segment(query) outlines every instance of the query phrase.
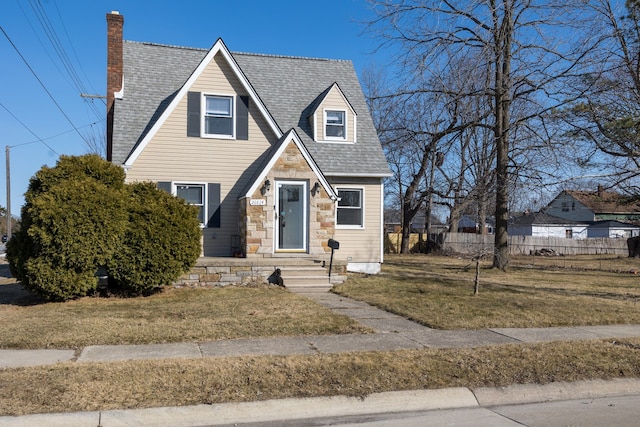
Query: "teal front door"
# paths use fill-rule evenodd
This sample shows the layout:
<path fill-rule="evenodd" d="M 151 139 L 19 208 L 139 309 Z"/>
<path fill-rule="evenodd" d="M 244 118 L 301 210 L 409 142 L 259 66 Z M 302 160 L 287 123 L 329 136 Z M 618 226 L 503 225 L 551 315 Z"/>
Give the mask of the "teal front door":
<path fill-rule="evenodd" d="M 308 221 L 307 206 L 308 202 L 307 195 L 307 183 L 303 181 L 277 181 L 277 200 L 276 211 L 277 215 L 276 228 L 276 250 L 280 251 L 303 252 L 307 250 L 307 225 Z"/>

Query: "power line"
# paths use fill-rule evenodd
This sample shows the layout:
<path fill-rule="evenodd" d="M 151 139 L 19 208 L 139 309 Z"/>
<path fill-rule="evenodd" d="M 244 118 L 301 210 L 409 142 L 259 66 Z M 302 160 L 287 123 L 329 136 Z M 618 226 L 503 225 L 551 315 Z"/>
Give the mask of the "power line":
<path fill-rule="evenodd" d="M 0 107 L 7 111 L 11 116 L 37 139 L 37 141 L 33 141 L 28 143 L 17 144 L 10 147 L 14 147 L 33 143 L 38 142 L 44 143 L 43 144 L 57 155 L 60 156 L 57 152 L 33 131 L 23 122 L 16 116 L 0 101 Z"/>
<path fill-rule="evenodd" d="M 86 88 L 68 55 L 64 46 L 52 22 L 42 4 L 39 0 L 30 0 L 29 3 L 40 25 L 71 80 L 77 91 L 81 93 L 87 92 Z M 102 114 L 92 102 L 87 104 L 92 110 L 96 117 L 100 117 Z M 64 22 L 62 24 L 64 29 Z"/>
<path fill-rule="evenodd" d="M 69 35 L 65 24 L 59 9 L 56 0 L 53 1 L 59 19 L 72 52 L 81 71 L 84 77 L 93 91 L 96 92 L 95 89 L 91 83 L 91 79 L 87 75 L 84 69 L 76 51 L 71 38 Z M 102 101 L 106 105 L 106 101 Z M 102 116 L 102 114 L 99 115 Z"/>
<path fill-rule="evenodd" d="M 9 36 L 0 24 L 0 29 L 11 45 L 20 57 L 30 71 L 56 106 L 66 119 L 71 125 L 90 150 L 91 146 L 85 138 L 79 131 L 75 125 L 64 111 L 32 68 Z"/>
<path fill-rule="evenodd" d="M 32 32 L 38 41 L 42 49 L 56 69 L 60 75 L 69 86 L 73 89 L 73 85 L 65 75 L 56 62 L 52 57 L 49 51 L 46 47 L 39 34 L 34 27 L 29 17 L 22 6 L 22 3 L 18 0 L 17 3 L 29 26 Z"/>

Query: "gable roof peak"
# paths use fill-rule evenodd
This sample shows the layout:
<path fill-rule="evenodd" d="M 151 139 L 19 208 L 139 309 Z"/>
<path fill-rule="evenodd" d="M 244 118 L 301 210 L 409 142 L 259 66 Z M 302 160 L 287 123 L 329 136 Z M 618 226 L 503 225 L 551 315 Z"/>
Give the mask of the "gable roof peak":
<path fill-rule="evenodd" d="M 125 160 L 124 166 L 128 167 L 132 165 L 158 130 L 172 113 L 180 102 L 187 94 L 191 87 L 218 54 L 222 55 L 230 66 L 233 72 L 249 95 L 249 96 L 262 114 L 274 134 L 278 137 L 282 136 L 282 131 L 259 97 L 252 85 L 227 47 L 222 39 L 218 38 L 201 60 L 198 65 L 178 91 L 169 104 L 162 112 L 158 120 L 154 123 Z"/>
<path fill-rule="evenodd" d="M 240 198 L 250 197 L 254 194 L 258 187 L 265 179 L 268 174 L 289 144 L 293 142 L 327 193 L 332 200 L 337 200 L 337 194 L 329 183 L 325 176 L 301 140 L 296 130 L 292 128 L 283 134 L 277 142 L 269 150 L 264 162 L 259 168 L 257 173 L 251 179 L 247 188 L 242 191 Z"/>
<path fill-rule="evenodd" d="M 327 97 L 334 89 L 338 91 L 339 94 L 342 98 L 353 114 L 357 115 L 357 113 L 338 83 L 334 81 L 331 85 L 321 92 L 311 104 L 309 108 L 309 117 L 313 116 L 316 112 L 319 107 Z"/>

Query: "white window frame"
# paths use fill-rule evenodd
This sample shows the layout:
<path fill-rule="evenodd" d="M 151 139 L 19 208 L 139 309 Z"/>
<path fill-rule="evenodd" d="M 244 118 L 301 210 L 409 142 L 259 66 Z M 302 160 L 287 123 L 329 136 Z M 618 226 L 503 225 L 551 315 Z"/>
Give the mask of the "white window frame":
<path fill-rule="evenodd" d="M 203 222 L 200 222 L 201 229 L 205 227 L 208 217 L 208 184 L 204 182 L 193 182 L 177 181 L 172 183 L 172 195 L 179 197 L 178 192 L 178 186 L 197 186 L 201 187 L 203 192 L 202 196 L 203 206 L 202 204 L 203 218 Z M 201 206 L 199 205 L 193 205 L 196 206 Z"/>
<path fill-rule="evenodd" d="M 237 110 L 236 108 L 237 102 L 235 94 L 209 93 L 202 93 L 201 100 L 201 137 L 205 138 L 228 139 L 235 139 L 236 133 Z M 227 134 L 212 134 L 206 133 L 206 117 L 208 117 L 206 107 L 206 101 L 208 97 L 227 98 L 231 99 L 231 111 L 232 131 L 231 135 Z M 211 115 L 211 117 L 217 117 L 212 115 Z"/>
<path fill-rule="evenodd" d="M 342 187 L 336 187 L 336 193 L 338 196 L 338 200 L 336 203 L 336 212 L 335 225 L 336 229 L 347 229 L 360 230 L 365 229 L 365 188 L 361 186 L 346 186 Z M 339 195 L 340 191 L 360 191 L 360 200 L 361 204 L 360 208 L 361 214 L 361 225 L 345 224 L 338 224 L 338 209 L 354 209 L 356 208 L 344 207 L 339 206 L 340 201 L 340 197 Z"/>
<path fill-rule="evenodd" d="M 339 108 L 324 108 L 323 111 L 323 125 L 324 139 L 328 141 L 339 141 L 343 142 L 347 141 L 348 135 L 348 125 L 347 127 L 348 119 L 347 110 Z M 327 118 L 328 112 L 342 112 L 343 116 L 344 137 L 335 137 L 327 135 L 327 128 L 330 124 L 327 122 Z M 332 127 L 337 125 L 331 124 Z"/>

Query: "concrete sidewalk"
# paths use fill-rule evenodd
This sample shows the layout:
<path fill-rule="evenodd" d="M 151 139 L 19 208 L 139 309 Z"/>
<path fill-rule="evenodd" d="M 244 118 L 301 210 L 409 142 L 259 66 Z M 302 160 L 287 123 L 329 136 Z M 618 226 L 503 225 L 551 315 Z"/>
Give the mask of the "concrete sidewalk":
<path fill-rule="evenodd" d="M 512 328 L 448 331 L 431 329 L 366 304 L 333 294 L 324 292 L 303 294 L 337 313 L 345 315 L 374 330 L 371 334 L 303 336 L 272 338 L 227 340 L 201 343 L 183 343 L 146 345 L 88 346 L 78 354 L 72 350 L 0 350 L 0 369 L 53 364 L 73 360 L 78 363 L 146 359 L 222 357 L 228 356 L 310 354 L 408 349 L 472 347 L 513 343 L 531 343 L 548 341 L 640 337 L 640 325 L 594 326 L 522 329 Z M 186 407 L 61 414 L 48 414 L 17 417 L 0 417 L 0 427 L 36 425 L 59 426 L 173 426 L 218 425 L 287 419 L 298 420 L 326 415 L 330 409 L 333 415 L 344 415 L 474 407 L 577 398 L 622 395 L 640 395 L 640 379 L 580 382 L 479 389 L 456 388 L 372 394 L 365 399 L 342 397 L 303 399 L 288 399 L 273 401 L 209 405 Z"/>
<path fill-rule="evenodd" d="M 480 330 L 464 330 L 448 331 L 431 329 L 404 318 L 360 302 L 331 293 L 326 292 L 303 294 L 337 313 L 350 317 L 376 332 L 368 334 L 299 336 L 289 337 L 226 340 L 198 343 L 182 343 L 139 345 L 98 345 L 85 347 L 78 356 L 74 350 L 0 350 L 0 368 L 11 368 L 52 364 L 65 361 L 92 362 L 151 359 L 219 357 L 250 355 L 276 355 L 333 353 L 363 351 L 383 351 L 405 349 L 438 348 L 456 348 L 515 343 L 530 343 L 569 340 L 582 340 L 610 338 L 640 337 L 640 325 L 621 325 L 543 328 L 499 328 Z"/>

